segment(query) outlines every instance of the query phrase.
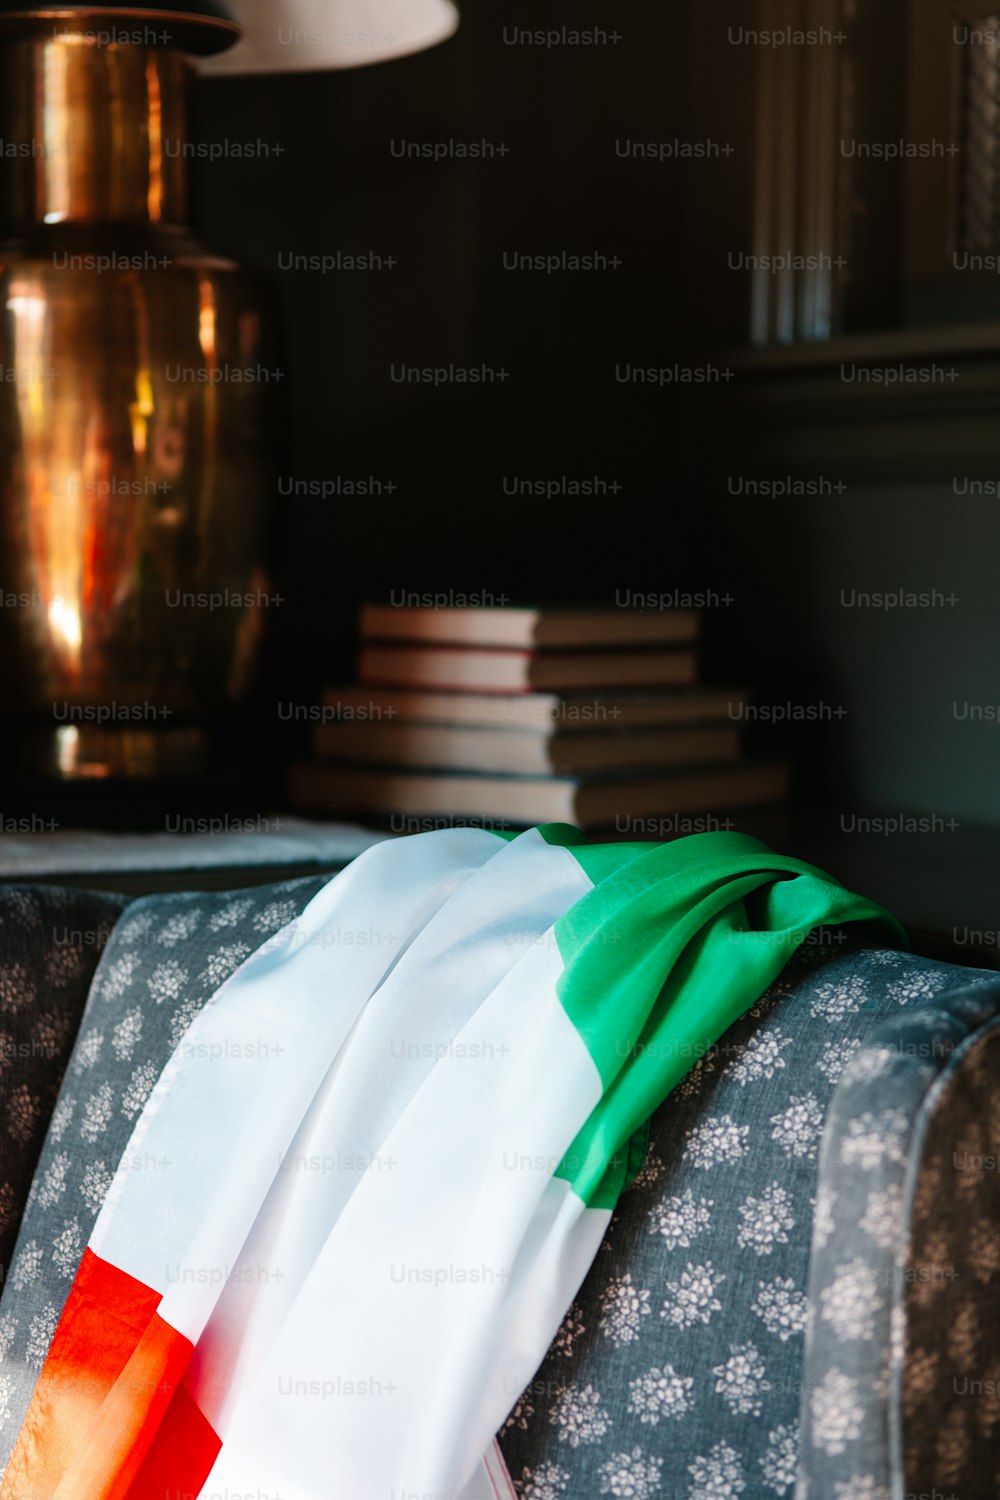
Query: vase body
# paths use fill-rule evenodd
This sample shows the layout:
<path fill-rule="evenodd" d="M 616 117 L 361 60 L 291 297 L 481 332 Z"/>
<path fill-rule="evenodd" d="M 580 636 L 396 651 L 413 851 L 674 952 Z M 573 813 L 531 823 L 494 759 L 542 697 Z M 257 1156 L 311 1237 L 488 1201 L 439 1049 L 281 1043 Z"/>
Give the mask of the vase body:
<path fill-rule="evenodd" d="M 257 276 L 199 246 L 186 227 L 188 60 L 147 30 L 119 43 L 93 39 L 95 19 L 0 30 L 0 163 L 10 234 L 0 248 L 0 701 L 36 773 L 65 778 L 198 773 L 204 766 L 210 723 L 249 687 L 270 598 L 265 562 L 267 513 L 274 471 L 269 439 L 281 382 Z"/>

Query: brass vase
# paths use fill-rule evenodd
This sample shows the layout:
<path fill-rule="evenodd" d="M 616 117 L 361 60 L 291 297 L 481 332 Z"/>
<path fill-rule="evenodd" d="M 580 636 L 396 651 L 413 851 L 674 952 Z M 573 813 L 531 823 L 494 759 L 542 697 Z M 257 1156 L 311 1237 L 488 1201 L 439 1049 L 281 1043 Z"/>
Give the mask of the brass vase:
<path fill-rule="evenodd" d="M 0 709 L 33 773 L 60 778 L 197 774 L 205 765 L 209 724 L 249 687 L 271 595 L 265 568 L 265 523 L 273 483 L 269 436 L 280 388 L 257 276 L 200 246 L 187 227 L 189 52 L 215 50 L 239 34 L 215 0 L 183 5 L 183 19 L 164 6 L 20 5 L 0 2 L 0 173 L 9 234 L 0 251 Z"/>

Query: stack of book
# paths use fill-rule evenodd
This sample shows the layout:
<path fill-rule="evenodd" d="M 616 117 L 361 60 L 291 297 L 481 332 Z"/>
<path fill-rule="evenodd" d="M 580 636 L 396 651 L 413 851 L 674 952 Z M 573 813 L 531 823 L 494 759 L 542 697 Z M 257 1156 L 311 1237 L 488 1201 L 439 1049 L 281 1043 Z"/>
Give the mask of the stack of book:
<path fill-rule="evenodd" d="M 560 820 L 619 837 L 657 837 L 734 826 L 770 832 L 781 820 L 754 823 L 750 810 L 780 810 L 788 793 L 786 766 L 745 762 L 741 757 L 739 724 L 749 694 L 697 684 L 698 615 L 691 611 L 638 612 L 576 608 L 402 608 L 368 605 L 362 612 L 358 687 L 329 690 L 314 735 L 314 759 L 292 768 L 291 802 L 299 810 L 371 817 L 402 831 L 452 822 L 508 827 Z"/>

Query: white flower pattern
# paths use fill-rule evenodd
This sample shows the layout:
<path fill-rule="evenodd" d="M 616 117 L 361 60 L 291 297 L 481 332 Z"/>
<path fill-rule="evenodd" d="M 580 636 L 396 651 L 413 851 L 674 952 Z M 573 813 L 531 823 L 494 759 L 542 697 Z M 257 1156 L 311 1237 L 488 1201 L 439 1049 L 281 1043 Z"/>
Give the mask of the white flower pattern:
<path fill-rule="evenodd" d="M 551 1462 L 544 1462 L 536 1468 L 524 1466 L 520 1480 L 515 1482 L 515 1489 L 522 1500 L 560 1500 L 567 1490 L 570 1480 L 570 1475 L 566 1470 Z"/>
<path fill-rule="evenodd" d="M 168 919 L 157 932 L 156 941 L 159 945 L 172 948 L 191 939 L 198 930 L 202 921 L 202 914 L 200 908 L 196 907 L 192 909 L 183 910 Z"/>
<path fill-rule="evenodd" d="M 810 1006 L 810 1013 L 815 1018 L 820 1018 L 832 1024 L 841 1023 L 849 1016 L 854 1015 L 871 1002 L 868 987 L 861 974 L 853 974 L 840 980 L 821 984 L 816 987 L 814 998 Z"/>
<path fill-rule="evenodd" d="M 834 1368 L 829 1370 L 823 1380 L 811 1393 L 810 1404 L 813 1443 L 828 1454 L 835 1455 L 841 1452 L 860 1435 L 863 1412 L 858 1385 L 855 1379 Z"/>
<path fill-rule="evenodd" d="M 41 1207 L 49 1208 L 55 1205 L 61 1199 L 65 1192 L 71 1164 L 71 1158 L 67 1152 L 60 1152 L 53 1157 L 40 1180 L 38 1191 L 38 1200 Z"/>
<path fill-rule="evenodd" d="M 845 1166 L 856 1164 L 865 1169 L 874 1169 L 886 1160 L 898 1163 L 904 1160 L 904 1138 L 910 1125 L 906 1113 L 895 1108 L 878 1112 L 866 1111 L 859 1117 L 849 1121 L 846 1134 L 841 1143 L 841 1160 Z"/>
<path fill-rule="evenodd" d="M 177 1008 L 173 1013 L 170 1020 L 169 1038 L 171 1046 L 175 1048 L 179 1045 L 185 1034 L 202 1009 L 202 1000 L 195 993 L 189 993 L 182 998 Z"/>
<path fill-rule="evenodd" d="M 902 1221 L 903 1197 L 902 1184 L 897 1183 L 868 1193 L 865 1213 L 860 1221 L 860 1228 L 871 1237 L 880 1249 L 889 1249 L 898 1241 Z"/>
<path fill-rule="evenodd" d="M 154 915 L 152 911 L 147 909 L 130 917 L 124 918 L 115 931 L 116 940 L 121 944 L 128 945 L 137 944 L 145 940 L 154 924 Z"/>
<path fill-rule="evenodd" d="M 667 1364 L 662 1367 L 655 1367 L 629 1382 L 628 1411 L 639 1416 L 640 1423 L 655 1426 L 662 1420 L 673 1418 L 678 1420 L 689 1412 L 693 1405 L 693 1376 L 679 1376 L 672 1365 Z"/>
<path fill-rule="evenodd" d="M 205 984 L 215 990 L 236 969 L 251 952 L 249 945 L 241 943 L 233 943 L 220 948 L 208 956 L 201 976 Z"/>
<path fill-rule="evenodd" d="M 50 1301 L 31 1321 L 28 1331 L 25 1349 L 27 1360 L 36 1370 L 40 1370 L 48 1353 L 58 1320 L 55 1305 Z"/>
<path fill-rule="evenodd" d="M 758 1416 L 762 1413 L 762 1397 L 771 1387 L 765 1377 L 766 1373 L 765 1366 L 754 1343 L 733 1347 L 730 1357 L 723 1363 L 714 1367 L 712 1373 L 716 1377 L 715 1389 L 734 1413 Z"/>
<path fill-rule="evenodd" d="M 688 1500 L 728 1500 L 743 1493 L 746 1487 L 745 1471 L 738 1452 L 722 1440 L 715 1444 L 707 1456 L 697 1458 L 687 1467 L 694 1481 L 688 1492 Z"/>
<path fill-rule="evenodd" d="M 649 1305 L 650 1293 L 648 1289 L 637 1289 L 634 1285 L 631 1274 L 626 1272 L 622 1277 L 612 1278 L 604 1294 L 602 1302 L 602 1314 L 599 1325 L 602 1333 L 617 1345 L 626 1345 L 638 1339 L 641 1327 L 641 1319 L 652 1312 Z"/>
<path fill-rule="evenodd" d="M 788 1244 L 788 1233 L 794 1226 L 795 1220 L 791 1210 L 792 1200 L 790 1192 L 778 1183 L 772 1183 L 759 1198 L 750 1194 L 737 1209 L 742 1222 L 737 1234 L 737 1242 L 741 1248 L 753 1248 L 758 1255 L 770 1255 L 776 1245 Z"/>
<path fill-rule="evenodd" d="M 100 1060 L 104 1038 L 102 1033 L 94 1031 L 81 1038 L 74 1054 L 73 1065 L 74 1071 L 84 1071 L 92 1069 Z"/>
<path fill-rule="evenodd" d="M 556 1428 L 560 1442 L 566 1442 L 573 1448 L 599 1441 L 611 1427 L 611 1420 L 606 1411 L 600 1393 L 590 1384 L 581 1388 L 573 1383 L 562 1389 L 549 1412 L 549 1420 Z"/>
<path fill-rule="evenodd" d="M 729 1114 L 718 1117 L 712 1117 L 689 1132 L 684 1154 L 697 1168 L 708 1169 L 722 1162 L 734 1162 L 745 1156 L 749 1150 L 748 1141 L 750 1126 L 737 1124 Z"/>
<path fill-rule="evenodd" d="M 55 1265 L 64 1277 L 69 1278 L 74 1275 L 78 1267 L 84 1248 L 81 1226 L 76 1218 L 68 1220 L 61 1232 L 57 1235 L 53 1243 L 52 1258 Z"/>
<path fill-rule="evenodd" d="M 75 1100 L 64 1095 L 56 1105 L 49 1128 L 50 1137 L 56 1142 L 61 1141 L 72 1121 L 75 1109 Z"/>
<path fill-rule="evenodd" d="M 751 1306 L 753 1311 L 761 1320 L 767 1330 L 785 1342 L 804 1330 L 806 1318 L 806 1294 L 798 1289 L 792 1279 L 779 1277 L 770 1282 L 759 1282 L 757 1294 Z"/>
<path fill-rule="evenodd" d="M 129 951 L 112 961 L 99 977 L 98 990 L 102 998 L 113 1001 L 121 998 L 131 987 L 134 979 L 141 966 L 140 956 Z"/>
<path fill-rule="evenodd" d="M 82 1176 L 80 1191 L 86 1205 L 95 1215 L 100 1210 L 112 1182 L 112 1174 L 104 1160 L 95 1160 L 87 1165 Z"/>
<path fill-rule="evenodd" d="M 668 1295 L 664 1302 L 660 1316 L 675 1327 L 686 1328 L 709 1323 L 713 1313 L 721 1310 L 722 1305 L 716 1294 L 726 1277 L 724 1273 L 716 1272 L 711 1261 L 695 1266 L 689 1262 L 678 1280 L 666 1283 Z"/>
<path fill-rule="evenodd" d="M 848 1480 L 834 1483 L 834 1500 L 891 1500 L 891 1492 L 889 1486 L 881 1483 L 872 1475 L 861 1476 L 854 1474 Z"/>
<path fill-rule="evenodd" d="M 841 1077 L 846 1067 L 862 1044 L 858 1038 L 845 1038 L 826 1043 L 816 1064 L 817 1068 L 831 1084 L 835 1085 Z"/>
<path fill-rule="evenodd" d="M 11 1274 L 11 1283 L 16 1291 L 20 1291 L 37 1281 L 42 1270 L 43 1260 L 43 1251 L 35 1240 L 31 1239 L 18 1251 Z"/>
<path fill-rule="evenodd" d="M 600 1491 L 623 1500 L 652 1500 L 660 1493 L 660 1476 L 664 1459 L 655 1456 L 647 1457 L 637 1445 L 629 1452 L 618 1453 L 599 1467 Z"/>
<path fill-rule="evenodd" d="M 152 1063 L 146 1063 L 134 1069 L 122 1097 L 121 1109 L 128 1119 L 134 1120 L 139 1114 L 157 1081 L 158 1071 Z"/>
<path fill-rule="evenodd" d="M 158 964 L 148 979 L 148 992 L 155 1004 L 160 1005 L 167 1001 L 177 1001 L 182 995 L 188 980 L 188 971 L 176 959 L 169 959 Z"/>
<path fill-rule="evenodd" d="M 749 1039 L 727 1070 L 736 1082 L 744 1087 L 753 1082 L 773 1079 L 777 1072 L 786 1068 L 785 1050 L 793 1045 L 793 1040 L 776 1027 L 770 1031 L 756 1034 Z"/>
<path fill-rule="evenodd" d="M 885 1078 L 906 1055 L 895 1047 L 862 1041 L 885 1002 L 885 977 L 892 979 L 892 1015 L 925 1003 L 943 986 L 918 961 L 874 953 L 864 975 L 851 974 L 857 959 L 837 953 L 822 974 L 803 982 L 794 961 L 752 1009 L 752 1022 L 705 1053 L 680 1091 L 682 1130 L 657 1136 L 627 1197 L 635 1201 L 632 1239 L 624 1223 L 605 1240 L 606 1255 L 566 1317 L 549 1353 L 560 1378 L 531 1388 L 514 1406 L 504 1441 L 551 1444 L 515 1468 L 520 1500 L 568 1500 L 599 1493 L 627 1500 L 734 1500 L 762 1492 L 787 1497 L 795 1483 L 799 1433 L 784 1362 L 806 1326 L 803 1245 L 812 1222 L 815 1248 L 855 1235 L 818 1298 L 811 1329 L 879 1349 L 889 1317 L 883 1290 L 869 1275 L 868 1254 L 894 1248 L 904 1227 L 896 1169 L 908 1154 L 909 1115 L 877 1104 L 856 1111 L 829 1166 L 869 1174 L 857 1209 L 838 1203 L 829 1182 L 816 1183 L 816 1160 L 833 1086 L 859 1087 Z M 164 921 L 153 898 L 116 930 L 94 994 L 101 1012 L 82 1028 L 69 1081 L 56 1108 L 33 1199 L 43 1234 L 29 1227 L 8 1278 L 36 1298 L 29 1317 L 0 1319 L 0 1431 L 21 1421 L 3 1363 L 9 1349 L 22 1367 L 41 1368 L 67 1288 L 127 1137 L 167 1057 L 212 991 L 266 935 L 267 923 L 289 921 L 300 905 L 249 894 L 235 898 L 177 899 Z M 805 1442 L 845 1466 L 837 1471 L 836 1500 L 886 1500 L 859 1439 L 874 1392 L 858 1382 L 853 1364 L 827 1373 L 808 1395 Z M 983 1345 L 967 1293 L 941 1345 L 913 1351 L 908 1403 L 932 1399 L 945 1346 L 952 1361 L 981 1357 Z M 1000 1251 L 992 1218 L 969 1213 L 969 1285 L 998 1286 Z M 936 1438 L 940 1463 L 957 1474 L 970 1440 L 972 1421 L 943 1424 Z M 951 1267 L 946 1244 L 924 1236 L 918 1264 L 942 1275 Z M 981 1136 L 969 1135 L 969 1150 L 997 1148 L 986 1108 Z M 601 1358 L 617 1371 L 613 1390 L 600 1378 Z M 56 1274 L 67 1283 L 57 1296 L 47 1297 Z M 793 1006 L 818 1024 L 796 1022 Z M 557 1393 L 539 1401 L 534 1389 Z"/>
<path fill-rule="evenodd" d="M 785 1495 L 795 1482 L 799 1451 L 799 1438 L 797 1428 L 782 1423 L 768 1434 L 767 1448 L 759 1460 L 765 1486 L 778 1495 Z"/>
<path fill-rule="evenodd" d="M 578 1305 L 574 1303 L 568 1311 L 560 1327 L 552 1346 L 552 1352 L 567 1358 L 572 1357 L 576 1343 L 582 1337 L 586 1330 L 581 1311 Z"/>
<path fill-rule="evenodd" d="M 94 1142 L 105 1131 L 113 1113 L 114 1095 L 110 1083 L 104 1082 L 87 1100 L 84 1107 L 84 1118 L 79 1132 L 85 1141 Z"/>
<path fill-rule="evenodd" d="M 242 896 L 227 903 L 227 905 L 212 915 L 209 921 L 209 927 L 214 932 L 235 927 L 244 922 L 249 914 L 254 911 L 255 901 L 253 896 Z"/>
<path fill-rule="evenodd" d="M 713 1200 L 700 1197 L 696 1200 L 691 1189 L 687 1188 L 682 1195 L 675 1195 L 662 1198 L 650 1212 L 650 1233 L 659 1233 L 663 1237 L 666 1250 L 672 1251 L 678 1247 L 690 1248 L 694 1240 L 707 1229 L 710 1223 Z"/>
<path fill-rule="evenodd" d="M 839 1196 L 831 1184 L 825 1182 L 820 1184 L 816 1194 L 813 1232 L 816 1249 L 823 1249 L 836 1229 L 834 1212 Z"/>
<path fill-rule="evenodd" d="M 292 921 L 298 913 L 298 903 L 286 898 L 285 900 L 270 902 L 252 916 L 253 929 L 258 933 L 269 933 L 278 931 Z"/>
<path fill-rule="evenodd" d="M 888 1275 L 871 1271 L 896 1250 L 904 1227 L 899 1173 L 909 1153 L 910 1112 L 877 1092 L 885 1080 L 920 1067 L 905 1041 L 866 1041 L 866 1032 L 901 1006 L 923 1004 L 940 986 L 909 982 L 886 997 L 883 975 L 906 978 L 921 966 L 891 955 L 858 984 L 839 956 L 811 989 L 823 988 L 808 1041 L 784 1022 L 772 999 L 758 1007 L 763 1030 L 721 1046 L 710 1078 L 701 1068 L 685 1112 L 679 1168 L 660 1144 L 661 1163 L 643 1202 L 648 1237 L 660 1247 L 666 1269 L 660 1323 L 679 1338 L 723 1338 L 731 1323 L 741 1331 L 727 1355 L 715 1354 L 709 1398 L 698 1399 L 705 1366 L 671 1343 L 670 1358 L 631 1365 L 625 1415 L 599 1443 L 604 1456 L 659 1428 L 679 1437 L 713 1422 L 719 1438 L 683 1455 L 690 1485 L 674 1480 L 674 1443 L 652 1449 L 669 1455 L 662 1475 L 664 1496 L 728 1497 L 757 1493 L 808 1500 L 808 1482 L 798 1474 L 799 1421 L 785 1366 L 767 1367 L 808 1328 L 833 1351 L 840 1345 L 872 1349 L 871 1385 L 859 1380 L 853 1364 L 821 1371 L 807 1398 L 806 1443 L 810 1453 L 839 1466 L 826 1488 L 839 1499 L 883 1500 L 882 1475 L 858 1466 L 870 1402 L 889 1400 L 883 1343 L 902 1353 L 900 1317 L 889 1318 Z M 926 1279 L 911 1294 L 933 1298 L 955 1273 L 946 1235 L 925 1236 L 917 1268 Z M 1000 1242 L 992 1218 L 971 1219 L 967 1235 L 982 1286 L 1000 1284 Z M 978 1356 L 984 1342 L 967 1297 L 957 1310 L 945 1338 L 952 1360 L 965 1364 Z M 800 1257 L 802 1236 L 812 1223 L 814 1254 L 837 1253 L 811 1312 L 807 1304 Z M 815 1178 L 833 1088 L 865 1090 L 826 1149 L 829 1159 Z M 957 1473 L 969 1450 L 972 1421 L 941 1429 L 936 1451 L 944 1473 Z M 1000 1109 L 979 1109 L 980 1128 L 958 1144 L 971 1157 L 1000 1148 Z M 631 1359 L 665 1347 L 644 1317 Z M 917 1191 L 932 1220 L 943 1183 L 954 1186 L 937 1157 L 937 1188 Z M 913 1388 L 930 1401 L 941 1371 L 922 1379 L 919 1349 L 913 1356 Z M 739 1108 L 739 1092 L 766 1097 L 768 1112 Z M 734 1441 L 719 1409 L 750 1424 Z M 771 1260 L 775 1271 L 762 1279 L 749 1268 Z M 699 1196 L 695 1183 L 711 1181 L 711 1194 Z M 617 1252 L 618 1276 L 633 1264 Z M 573 1468 L 576 1493 L 590 1493 Z M 1000 1395 L 991 1420 L 1000 1431 Z M 585 1351 L 577 1370 L 593 1369 Z M 749 1123 L 747 1138 L 728 1133 Z"/>
<path fill-rule="evenodd" d="M 869 1340 L 874 1336 L 877 1315 L 885 1306 L 875 1269 L 865 1261 L 857 1258 L 848 1264 L 837 1266 L 835 1278 L 822 1292 L 820 1297 L 821 1317 L 832 1325 L 837 1338 L 841 1340 Z"/>
<path fill-rule="evenodd" d="M 142 1011 L 137 1006 L 129 1011 L 116 1025 L 113 1032 L 111 1045 L 116 1057 L 121 1061 L 130 1061 L 141 1040 L 143 1023 Z"/>
<path fill-rule="evenodd" d="M 886 990 L 887 998 L 900 1005 L 904 1005 L 929 999 L 939 992 L 946 982 L 945 976 L 932 970 L 923 969 L 889 981 Z"/>
<path fill-rule="evenodd" d="M 774 1127 L 771 1134 L 788 1156 L 813 1161 L 817 1153 L 819 1138 L 823 1127 L 824 1113 L 815 1095 L 811 1092 L 803 1096 L 792 1095 L 788 1107 L 779 1114 L 770 1117 L 770 1122 Z"/>
<path fill-rule="evenodd" d="M 845 1081 L 854 1084 L 873 1081 L 883 1078 L 898 1059 L 899 1053 L 892 1047 L 885 1045 L 873 1045 L 864 1049 L 858 1049 L 853 1057 L 848 1061 L 843 1074 Z"/>

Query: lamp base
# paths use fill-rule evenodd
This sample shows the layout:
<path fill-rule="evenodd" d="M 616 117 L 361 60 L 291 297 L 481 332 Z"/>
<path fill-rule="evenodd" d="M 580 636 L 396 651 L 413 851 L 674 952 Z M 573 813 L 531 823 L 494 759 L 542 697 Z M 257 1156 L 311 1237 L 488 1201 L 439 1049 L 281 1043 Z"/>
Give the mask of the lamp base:
<path fill-rule="evenodd" d="M 46 143 L 45 152 L 3 164 L 12 236 L 0 245 L 0 430 L 0 708 L 28 738 L 36 727 L 47 732 L 22 774 L 77 781 L 200 774 L 204 736 L 213 720 L 248 699 L 271 611 L 283 602 L 270 587 L 265 561 L 274 484 L 272 447 L 284 377 L 270 333 L 272 297 L 256 273 L 204 247 L 185 230 L 188 65 L 184 56 L 153 38 L 107 47 L 88 41 L 91 7 L 54 6 L 77 17 L 53 30 L 37 16 L 27 33 L 0 0 L 0 140 Z"/>

